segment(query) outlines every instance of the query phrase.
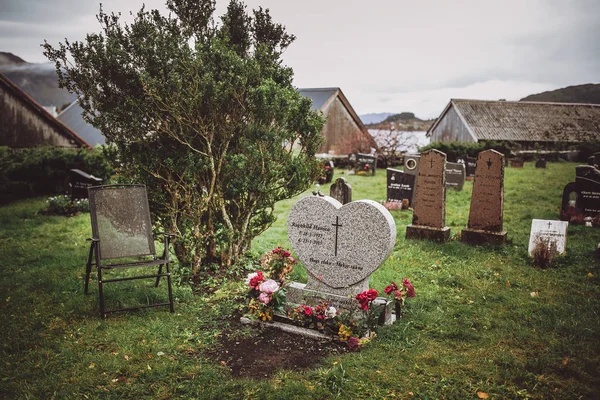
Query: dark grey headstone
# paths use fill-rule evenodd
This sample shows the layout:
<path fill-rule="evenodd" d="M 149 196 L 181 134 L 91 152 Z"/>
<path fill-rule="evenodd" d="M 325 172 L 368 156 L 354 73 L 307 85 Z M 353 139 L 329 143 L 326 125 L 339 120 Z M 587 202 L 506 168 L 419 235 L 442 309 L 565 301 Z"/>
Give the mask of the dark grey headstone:
<path fill-rule="evenodd" d="M 342 204 L 346 204 L 352 202 L 352 189 L 351 185 L 347 183 L 345 177 L 341 177 L 336 179 L 336 180 L 330 187 L 330 196 L 337 200 Z"/>
<path fill-rule="evenodd" d="M 359 153 L 353 153 L 348 156 L 348 162 L 349 168 L 354 170 L 356 172 L 364 172 L 372 174 L 370 175 L 375 175 L 377 161 L 377 157 L 372 155 Z"/>
<path fill-rule="evenodd" d="M 544 158 L 540 158 L 536 161 L 535 168 L 546 168 L 546 160 Z"/>
<path fill-rule="evenodd" d="M 405 199 L 409 200 L 408 207 L 412 207 L 412 202 L 416 177 L 415 175 L 412 175 L 399 170 L 388 168 L 387 171 L 387 202 L 401 202 Z"/>
<path fill-rule="evenodd" d="M 68 186 L 71 199 L 88 199 L 88 188 L 92 186 L 97 186 L 102 184 L 103 180 L 95 177 L 84 172 L 78 169 L 71 169 L 68 176 L 69 180 Z"/>
<path fill-rule="evenodd" d="M 467 180 L 473 180 L 475 173 L 477 161 L 477 158 L 467 156 L 467 157 L 464 158 L 465 162 L 466 172 L 466 176 Z"/>
<path fill-rule="evenodd" d="M 595 156 L 592 156 L 588 157 L 588 165 L 593 166 L 595 166 L 595 158 L 596 160 Z"/>
<path fill-rule="evenodd" d="M 466 177 L 466 172 L 465 165 L 461 163 L 456 163 L 446 162 L 446 187 L 452 188 L 459 191 L 463 188 Z"/>
<path fill-rule="evenodd" d="M 570 204 L 571 196 L 575 197 L 575 203 L 574 208 L 585 216 L 594 216 L 600 214 L 600 170 L 592 166 L 584 165 L 576 166 L 576 177 L 575 182 L 571 182 L 566 185 L 563 191 L 562 206 L 562 211 L 568 211 Z"/>

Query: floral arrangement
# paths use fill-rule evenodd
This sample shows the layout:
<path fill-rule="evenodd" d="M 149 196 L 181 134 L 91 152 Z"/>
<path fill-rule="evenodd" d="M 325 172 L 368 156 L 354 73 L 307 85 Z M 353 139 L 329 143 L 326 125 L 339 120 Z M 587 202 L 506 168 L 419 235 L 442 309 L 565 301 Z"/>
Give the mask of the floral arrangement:
<path fill-rule="evenodd" d="M 288 310 L 288 317 L 295 321 L 300 325 L 306 328 L 319 330 L 320 332 L 337 333 L 339 324 L 338 319 L 340 312 L 328 303 L 323 301 L 315 307 L 313 307 L 306 305 L 301 305 L 294 309 Z"/>
<path fill-rule="evenodd" d="M 51 197 L 46 201 L 47 207 L 41 211 L 42 214 L 47 215 L 54 215 L 73 216 L 83 212 L 89 212 L 89 201 L 85 199 L 72 200 L 68 195 L 61 195 L 57 196 Z"/>
<path fill-rule="evenodd" d="M 248 298 L 249 296 L 248 312 L 249 316 L 264 321 L 272 321 L 274 311 L 282 311 L 285 300 L 285 282 L 288 274 L 293 270 L 293 265 L 298 262 L 291 256 L 290 252 L 279 247 L 264 254 L 261 259 L 260 264 L 264 271 L 261 270 L 248 274 L 244 284 L 249 288 Z"/>
<path fill-rule="evenodd" d="M 406 298 L 412 298 L 416 296 L 415 289 L 411 282 L 406 278 L 402 278 L 402 285 L 400 288 L 395 282 L 391 282 L 384 290 L 384 293 L 393 300 L 395 304 L 395 308 L 396 318 L 400 318 L 402 308 L 404 304 Z"/>

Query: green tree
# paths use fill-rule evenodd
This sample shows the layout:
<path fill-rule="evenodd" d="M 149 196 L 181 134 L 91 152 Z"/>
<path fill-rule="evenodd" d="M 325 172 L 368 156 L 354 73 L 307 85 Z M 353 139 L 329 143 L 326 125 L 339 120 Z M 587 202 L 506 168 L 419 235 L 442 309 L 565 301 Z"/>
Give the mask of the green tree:
<path fill-rule="evenodd" d="M 292 85 L 293 70 L 282 64 L 281 55 L 295 38 L 281 25 L 273 22 L 268 10 L 260 8 L 249 14 L 242 2 L 232 0 L 219 24 L 213 21 L 214 0 L 167 0 L 170 16 L 163 16 L 156 10 L 140 10 L 131 24 L 122 24 L 119 15 L 105 13 L 101 7 L 98 19 L 103 29 L 101 34 L 89 34 L 84 42 L 44 43 L 45 55 L 55 63 L 60 85 L 80 96 L 85 119 L 106 135 L 109 154 L 122 175 L 132 181 L 143 182 L 147 185 L 154 218 L 162 228 L 179 234 L 174 245 L 176 257 L 196 273 L 209 263 L 218 262 L 227 265 L 236 261 L 249 247 L 252 239 L 270 226 L 274 220 L 273 210 L 275 202 L 298 194 L 305 190 L 319 173 L 314 155 L 322 140 L 320 132 L 324 122 L 322 117 L 311 109 L 311 100 L 301 97 Z"/>

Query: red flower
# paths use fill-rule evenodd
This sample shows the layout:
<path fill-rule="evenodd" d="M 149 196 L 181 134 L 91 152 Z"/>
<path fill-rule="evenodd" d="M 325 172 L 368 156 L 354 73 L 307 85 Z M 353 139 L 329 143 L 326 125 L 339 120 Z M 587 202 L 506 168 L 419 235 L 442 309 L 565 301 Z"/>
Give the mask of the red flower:
<path fill-rule="evenodd" d="M 311 316 L 313 312 L 312 308 L 309 306 L 304 306 L 304 312 L 306 316 Z"/>
<path fill-rule="evenodd" d="M 369 170 L 370 166 L 368 163 L 364 165 L 364 170 L 367 171 Z"/>
<path fill-rule="evenodd" d="M 349 351 L 354 351 L 358 349 L 360 345 L 359 339 L 357 337 L 353 336 L 351 336 L 348 340 L 348 347 Z"/>
<path fill-rule="evenodd" d="M 393 282 L 391 282 L 390 285 L 386 286 L 386 287 L 384 290 L 385 294 L 389 294 L 388 295 L 393 292 L 398 290 L 398 285 Z"/>
<path fill-rule="evenodd" d="M 407 291 L 406 296 L 411 298 L 416 296 L 415 290 L 413 285 L 412 284 L 408 279 L 404 278 L 403 279 L 403 286 L 406 287 Z"/>
<path fill-rule="evenodd" d="M 249 286 L 253 289 L 259 290 L 259 287 L 262 282 L 264 282 L 264 279 L 262 271 L 257 271 L 256 275 L 250 279 L 249 284 Z"/>
<path fill-rule="evenodd" d="M 394 293 L 394 298 L 397 300 L 401 300 L 402 298 L 402 292 L 399 290 L 395 290 Z"/>
<path fill-rule="evenodd" d="M 271 252 L 274 254 L 279 254 L 282 249 L 278 247 L 276 248 Z"/>
<path fill-rule="evenodd" d="M 377 290 L 372 289 L 368 289 L 370 290 L 366 291 L 366 296 L 369 301 L 371 301 L 375 300 L 378 295 L 378 294 Z"/>
<path fill-rule="evenodd" d="M 283 252 L 283 255 L 284 259 L 286 257 L 290 257 L 291 253 L 290 252 L 286 250 L 286 251 Z"/>

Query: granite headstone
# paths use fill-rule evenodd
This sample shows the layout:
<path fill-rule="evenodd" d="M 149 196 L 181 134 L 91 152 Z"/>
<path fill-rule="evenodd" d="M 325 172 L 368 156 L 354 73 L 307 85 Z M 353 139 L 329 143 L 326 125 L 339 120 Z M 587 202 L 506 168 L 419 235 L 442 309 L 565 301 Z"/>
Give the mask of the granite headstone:
<path fill-rule="evenodd" d="M 571 207 L 570 200 L 572 196 L 575 198 L 574 207 L 577 211 L 585 216 L 595 216 L 600 214 L 600 170 L 592 166 L 586 165 L 581 165 L 576 167 L 576 177 L 575 182 L 569 182 L 565 187 L 563 191 L 562 204 L 562 211 L 566 211 Z"/>
<path fill-rule="evenodd" d="M 564 221 L 549 220 L 533 219 L 532 221 L 528 251 L 530 256 L 532 255 L 532 251 L 539 241 L 542 241 L 549 246 L 554 243 L 559 254 L 564 254 L 566 250 L 567 232 L 568 222 Z"/>
<path fill-rule="evenodd" d="M 78 199 L 88 199 L 88 188 L 92 186 L 97 186 L 102 184 L 103 180 L 95 177 L 84 172 L 78 169 L 70 169 L 68 176 L 68 187 L 71 199 L 73 200 Z"/>
<path fill-rule="evenodd" d="M 462 190 L 466 177 L 466 171 L 464 163 L 456 163 L 446 162 L 446 179 L 445 186 L 454 189 L 458 191 Z"/>
<path fill-rule="evenodd" d="M 444 242 L 448 240 L 450 236 L 450 228 L 445 226 L 445 207 L 446 193 L 445 180 L 446 154 L 434 149 L 421 153 L 419 164 L 419 171 L 417 176 L 413 199 L 413 215 L 412 224 L 407 226 L 406 233 L 406 239 L 427 239 Z"/>
<path fill-rule="evenodd" d="M 415 179 L 415 175 L 409 174 L 399 170 L 388 168 L 387 171 L 387 202 L 401 202 L 405 199 L 408 200 L 408 207 L 412 207 L 412 200 L 414 191 Z"/>
<path fill-rule="evenodd" d="M 404 157 L 404 167 L 403 169 L 406 174 L 417 176 L 419 167 L 420 155 L 418 154 L 406 154 Z"/>
<path fill-rule="evenodd" d="M 545 158 L 541 157 L 536 161 L 535 168 L 544 168 L 545 170 L 547 162 Z"/>
<path fill-rule="evenodd" d="M 293 282 L 288 285 L 286 301 L 298 304 L 308 304 L 312 300 L 325 298 L 335 306 L 347 309 L 356 309 L 355 295 L 367 289 L 370 275 L 386 260 L 393 248 L 396 240 L 396 227 L 393 217 L 382 205 L 370 200 L 359 200 L 344 205 L 329 196 L 313 196 L 303 198 L 294 204 L 289 215 L 287 226 L 289 240 L 299 259 L 308 271 L 308 284 Z"/>
<path fill-rule="evenodd" d="M 370 173 L 371 175 L 375 175 L 377 161 L 377 157 L 372 155 L 359 153 L 353 153 L 348 155 L 348 166 L 352 169 L 357 173 L 362 171 L 363 172 Z"/>
<path fill-rule="evenodd" d="M 341 177 L 336 179 L 336 180 L 330 187 L 330 196 L 337 200 L 342 204 L 346 204 L 352 202 L 352 189 L 351 185 L 347 183 L 346 179 L 343 177 Z"/>
<path fill-rule="evenodd" d="M 476 172 L 474 182 L 468 222 L 468 228 L 462 229 L 461 240 L 471 244 L 502 244 L 506 242 L 506 234 L 503 230 L 503 194 L 504 172 L 504 155 L 494 150 L 484 150 L 478 155 Z"/>
<path fill-rule="evenodd" d="M 472 181 L 474 179 L 477 161 L 477 159 L 478 158 L 465 156 L 464 158 L 465 162 L 466 172 L 466 180 Z"/>

